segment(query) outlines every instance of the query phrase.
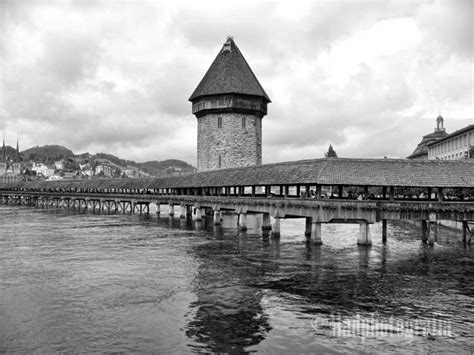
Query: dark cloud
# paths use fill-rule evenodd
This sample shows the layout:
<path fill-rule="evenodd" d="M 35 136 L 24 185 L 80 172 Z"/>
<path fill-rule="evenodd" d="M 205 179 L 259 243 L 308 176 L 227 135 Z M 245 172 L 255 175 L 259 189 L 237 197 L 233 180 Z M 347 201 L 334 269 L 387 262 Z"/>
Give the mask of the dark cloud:
<path fill-rule="evenodd" d="M 282 8 L 286 3 L 275 1 L 234 4 L 191 4 L 139 1 L 20 1 L 0 0 L 0 52 L 2 59 L 0 129 L 20 130 L 31 145 L 63 144 L 77 151 L 105 151 L 136 160 L 181 158 L 195 165 L 196 123 L 188 98 L 203 76 L 228 35 L 232 35 L 261 83 L 273 101 L 264 120 L 264 162 L 321 157 L 332 143 L 340 156 L 403 157 L 411 153 L 423 134 L 432 131 L 433 121 L 421 117 L 435 117 L 440 104 L 465 113 L 472 102 L 472 1 L 360 1 L 316 2 L 308 7 Z M 402 36 L 408 24 L 414 39 Z M 377 45 L 396 48 L 386 53 L 378 50 Z"/>

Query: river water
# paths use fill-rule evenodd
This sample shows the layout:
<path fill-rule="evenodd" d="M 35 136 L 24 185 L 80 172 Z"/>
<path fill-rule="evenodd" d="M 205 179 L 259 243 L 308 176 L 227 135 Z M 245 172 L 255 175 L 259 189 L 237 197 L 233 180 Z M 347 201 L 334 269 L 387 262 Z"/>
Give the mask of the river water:
<path fill-rule="evenodd" d="M 282 236 L 278 239 L 271 238 L 256 229 L 241 233 L 235 228 L 214 227 L 211 220 L 201 223 L 165 216 L 113 215 L 22 207 L 0 206 L 0 352 L 98 352 L 109 351 L 173 353 L 221 352 L 317 353 L 370 353 L 393 352 L 403 353 L 440 352 L 469 353 L 474 345 L 474 250 L 461 243 L 458 235 L 439 230 L 436 246 L 430 247 L 420 242 L 420 229 L 400 223 L 388 225 L 389 236 L 386 245 L 381 243 L 381 225 L 372 225 L 373 246 L 359 248 L 356 243 L 358 225 L 323 225 L 323 246 L 317 246 L 306 243 L 303 220 L 285 220 L 282 224 Z M 235 222 L 229 216 L 224 227 Z"/>

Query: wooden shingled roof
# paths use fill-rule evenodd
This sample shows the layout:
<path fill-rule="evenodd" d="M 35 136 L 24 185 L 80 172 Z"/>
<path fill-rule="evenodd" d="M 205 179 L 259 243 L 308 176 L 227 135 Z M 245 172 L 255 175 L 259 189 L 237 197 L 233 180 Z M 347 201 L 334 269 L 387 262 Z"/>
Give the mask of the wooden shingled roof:
<path fill-rule="evenodd" d="M 271 101 L 232 38 L 230 36 L 225 43 L 201 81 L 196 88 L 189 99 L 189 101 L 193 101 L 199 97 L 204 96 L 226 94 L 241 94 L 257 96 L 263 96 L 269 103 Z"/>
<path fill-rule="evenodd" d="M 374 159 L 325 158 L 321 159 L 290 162 L 204 172 L 178 177 L 155 181 L 154 183 L 168 185 L 165 187 L 185 187 L 194 186 L 198 187 L 213 186 L 235 186 L 301 184 L 350 185 L 391 186 L 444 187 L 474 187 L 474 160 L 443 161 L 439 160 Z"/>
<path fill-rule="evenodd" d="M 106 179 L 70 181 L 66 180 L 54 181 L 35 181 L 31 182 L 17 181 L 1 184 L 0 188 L 20 188 L 24 187 L 39 188 L 75 188 L 102 189 L 109 188 L 144 189 L 202 187 L 278 185 L 312 184 L 358 186 L 374 186 L 451 187 L 463 187 L 474 188 L 474 160 L 458 160 L 454 161 L 444 160 L 368 159 L 324 158 L 326 159 L 307 160 L 239 168 L 226 169 L 165 178 L 129 179 Z"/>

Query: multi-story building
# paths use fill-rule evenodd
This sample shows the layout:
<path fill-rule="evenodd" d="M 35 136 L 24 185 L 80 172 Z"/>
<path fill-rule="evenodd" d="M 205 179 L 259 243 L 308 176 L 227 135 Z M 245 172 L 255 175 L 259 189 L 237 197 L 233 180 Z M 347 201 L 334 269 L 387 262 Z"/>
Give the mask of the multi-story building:
<path fill-rule="evenodd" d="M 428 152 L 428 159 L 454 160 L 459 159 L 474 158 L 474 123 L 465 127 L 443 137 L 427 144 Z"/>
<path fill-rule="evenodd" d="M 444 127 L 444 119 L 440 114 L 436 119 L 436 126 L 433 132 L 423 136 L 421 142 L 417 146 L 411 155 L 406 158 L 410 159 L 428 159 L 428 144 L 432 143 L 448 135 Z"/>

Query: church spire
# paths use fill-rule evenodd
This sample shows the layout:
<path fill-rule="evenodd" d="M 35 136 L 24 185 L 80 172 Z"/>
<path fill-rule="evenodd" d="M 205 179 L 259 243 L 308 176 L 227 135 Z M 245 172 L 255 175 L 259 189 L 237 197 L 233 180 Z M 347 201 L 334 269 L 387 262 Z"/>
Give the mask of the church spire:
<path fill-rule="evenodd" d="M 20 162 L 19 153 L 19 140 L 18 135 L 17 133 L 17 138 L 16 153 L 16 162 L 18 163 Z"/>
<path fill-rule="evenodd" d="M 3 132 L 3 139 L 2 154 L 2 159 L 5 160 L 6 158 L 5 140 L 5 132 Z"/>

